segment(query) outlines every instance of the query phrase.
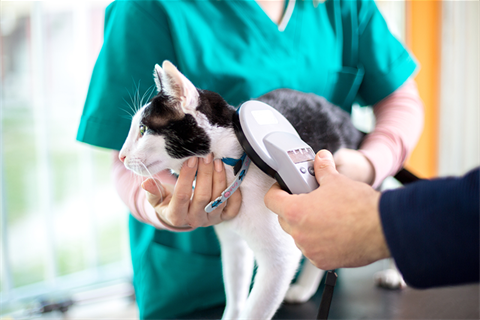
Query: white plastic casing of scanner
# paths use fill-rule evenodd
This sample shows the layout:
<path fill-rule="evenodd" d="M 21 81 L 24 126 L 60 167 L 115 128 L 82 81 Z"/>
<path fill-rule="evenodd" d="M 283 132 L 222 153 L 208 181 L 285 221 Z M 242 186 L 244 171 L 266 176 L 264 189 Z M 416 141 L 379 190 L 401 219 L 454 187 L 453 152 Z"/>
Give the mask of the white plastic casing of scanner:
<path fill-rule="evenodd" d="M 245 103 L 241 106 L 237 114 L 238 118 L 234 121 L 235 129 L 243 148 L 255 164 L 266 173 L 277 179 L 283 189 L 291 193 L 296 194 L 307 193 L 319 187 L 314 175 L 313 164 L 315 155 L 313 151 L 300 137 L 288 120 L 280 113 L 269 105 L 259 101 L 252 100 Z M 239 121 L 239 126 L 235 123 Z"/>

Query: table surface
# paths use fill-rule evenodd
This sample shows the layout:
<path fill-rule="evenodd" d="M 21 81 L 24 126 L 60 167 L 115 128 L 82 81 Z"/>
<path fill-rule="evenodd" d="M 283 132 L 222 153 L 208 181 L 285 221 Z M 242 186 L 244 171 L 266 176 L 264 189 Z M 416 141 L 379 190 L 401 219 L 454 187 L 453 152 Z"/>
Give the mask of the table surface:
<path fill-rule="evenodd" d="M 390 266 L 387 261 L 380 261 L 371 265 L 360 268 L 338 270 L 338 279 L 334 293 L 329 315 L 329 319 L 480 319 L 479 306 L 479 285 L 477 284 L 422 290 L 418 290 L 408 287 L 401 290 L 388 290 L 376 287 L 373 280 L 373 274 Z M 323 288 L 323 283 L 317 292 L 310 300 L 303 304 L 283 304 L 273 319 L 316 319 L 319 304 Z M 221 319 L 224 306 L 219 306 L 214 308 L 198 311 L 178 319 Z"/>

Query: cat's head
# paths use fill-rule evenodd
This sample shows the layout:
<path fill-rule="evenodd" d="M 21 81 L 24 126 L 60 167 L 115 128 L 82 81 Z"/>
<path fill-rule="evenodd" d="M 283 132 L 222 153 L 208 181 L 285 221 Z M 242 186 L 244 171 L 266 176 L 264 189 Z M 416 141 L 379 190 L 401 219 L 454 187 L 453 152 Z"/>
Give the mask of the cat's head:
<path fill-rule="evenodd" d="M 205 103 L 202 91 L 197 89 L 184 75 L 180 73 L 174 65 L 168 61 L 164 61 L 161 67 L 155 64 L 154 77 L 158 93 L 150 102 L 145 105 L 134 115 L 128 136 L 120 152 L 119 158 L 128 169 L 140 175 L 146 176 L 155 174 L 165 169 L 171 169 L 178 172 L 183 162 L 193 156 L 204 156 L 210 153 L 211 140 L 207 132 L 211 124 L 200 110 Z"/>

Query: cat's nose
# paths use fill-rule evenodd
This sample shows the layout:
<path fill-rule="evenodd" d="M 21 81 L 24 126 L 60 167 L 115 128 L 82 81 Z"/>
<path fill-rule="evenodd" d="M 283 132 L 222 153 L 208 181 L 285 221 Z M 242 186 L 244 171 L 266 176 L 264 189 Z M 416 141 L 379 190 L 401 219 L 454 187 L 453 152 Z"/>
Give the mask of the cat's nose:
<path fill-rule="evenodd" d="M 125 161 L 126 156 L 121 154 L 119 154 L 119 160 L 123 162 Z"/>

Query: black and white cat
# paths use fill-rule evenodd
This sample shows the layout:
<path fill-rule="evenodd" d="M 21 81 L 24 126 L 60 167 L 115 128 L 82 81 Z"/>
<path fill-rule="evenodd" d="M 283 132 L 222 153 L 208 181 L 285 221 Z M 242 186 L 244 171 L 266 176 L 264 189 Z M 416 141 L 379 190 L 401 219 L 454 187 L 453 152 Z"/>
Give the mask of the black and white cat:
<path fill-rule="evenodd" d="M 240 211 L 236 218 L 216 225 L 215 230 L 221 245 L 223 272 L 227 301 L 223 319 L 271 319 L 284 299 L 291 302 L 306 302 L 315 292 L 324 272 L 306 263 L 295 284 L 290 285 L 299 265 L 301 253 L 290 236 L 283 231 L 278 222 L 278 217 L 264 206 L 264 196 L 275 181 L 252 164 L 240 187 L 243 199 Z M 213 152 L 216 158 L 241 158 L 243 151 L 235 135 L 231 118 L 235 110 L 217 93 L 198 89 L 169 62 L 164 60 L 162 67 L 155 65 L 154 75 L 158 94 L 134 115 L 128 136 L 120 153 L 126 167 L 137 174 L 147 176 L 168 168 L 178 173 L 183 163 L 193 156 L 203 157 Z M 286 116 L 302 137 L 314 150 L 327 149 L 334 152 L 340 148 L 357 148 L 362 136 L 352 125 L 348 114 L 327 102 L 324 98 L 287 89 L 279 89 L 266 94 L 257 99 L 274 107 Z M 232 167 L 226 166 L 228 184 L 235 178 Z M 255 262 L 258 267 L 253 287 L 249 291 Z"/>

